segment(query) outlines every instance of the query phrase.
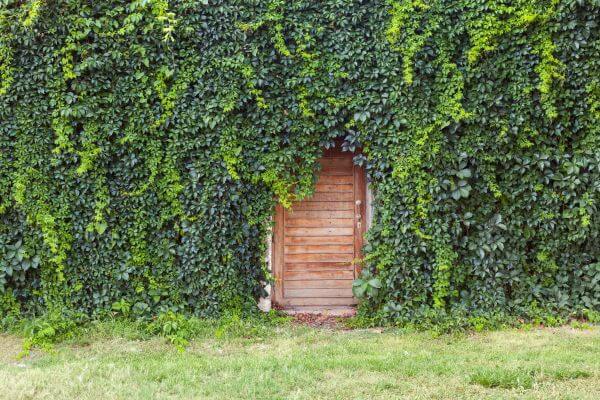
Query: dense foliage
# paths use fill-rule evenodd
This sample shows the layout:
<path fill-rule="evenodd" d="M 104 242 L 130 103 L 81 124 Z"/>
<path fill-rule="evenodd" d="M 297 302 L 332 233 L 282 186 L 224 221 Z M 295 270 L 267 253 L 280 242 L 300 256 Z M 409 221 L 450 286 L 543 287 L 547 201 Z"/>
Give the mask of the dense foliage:
<path fill-rule="evenodd" d="M 0 313 L 78 312 L 92 316 L 114 311 L 144 315 L 169 311 L 212 316 L 237 303 L 251 304 L 261 293 L 268 276 L 263 259 L 275 201 L 286 204 L 311 192 L 319 154 L 339 136 L 348 150 L 364 148 L 354 161 L 366 165 L 375 197 L 375 212 L 364 261 L 365 286 L 362 312 L 385 320 L 412 319 L 431 311 L 502 312 L 517 314 L 541 307 L 556 311 L 600 308 L 600 37 L 598 0 L 520 0 L 516 1 L 446 0 L 351 1 L 215 0 L 0 0 Z"/>

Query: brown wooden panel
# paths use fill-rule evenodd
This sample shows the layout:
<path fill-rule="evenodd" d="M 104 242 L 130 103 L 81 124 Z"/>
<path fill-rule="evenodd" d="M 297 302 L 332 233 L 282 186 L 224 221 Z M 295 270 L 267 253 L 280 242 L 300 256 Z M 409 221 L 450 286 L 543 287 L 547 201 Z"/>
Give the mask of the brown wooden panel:
<path fill-rule="evenodd" d="M 326 236 L 328 235 L 333 236 L 342 236 L 353 235 L 354 231 L 354 228 L 339 227 L 321 228 L 298 228 L 290 227 L 285 229 L 285 236 Z"/>
<path fill-rule="evenodd" d="M 353 270 L 354 266 L 349 262 L 309 262 L 307 263 L 285 263 L 284 268 L 285 271 L 312 271 L 335 270 Z"/>
<path fill-rule="evenodd" d="M 325 192 L 329 193 L 348 192 L 353 192 L 354 186 L 353 184 L 323 184 L 319 182 L 319 183 L 316 184 L 315 188 L 315 192 Z"/>
<path fill-rule="evenodd" d="M 362 258 L 363 237 L 366 231 L 366 177 L 364 169 L 358 166 L 354 166 L 355 188 L 355 205 L 356 207 L 355 212 L 358 217 L 355 224 L 355 230 L 354 237 L 355 241 L 354 245 L 355 251 L 355 258 Z M 356 263 L 356 275 L 360 274 L 360 263 Z"/>
<path fill-rule="evenodd" d="M 312 253 L 331 254 L 335 253 L 346 254 L 354 254 L 354 245 L 286 245 L 284 249 L 284 254 L 299 254 Z"/>
<path fill-rule="evenodd" d="M 284 284 L 284 296 L 288 298 L 300 297 L 313 298 L 317 297 L 326 298 L 352 297 L 353 295 L 351 287 L 343 288 L 309 288 L 289 289 Z"/>
<path fill-rule="evenodd" d="M 285 281 L 286 280 L 300 280 L 323 279 L 341 279 L 350 280 L 354 279 L 354 271 L 350 270 L 341 270 L 337 271 L 331 270 L 326 270 L 322 271 L 283 271 Z"/>
<path fill-rule="evenodd" d="M 284 258 L 286 263 L 301 262 L 351 262 L 354 258 L 353 254 L 288 254 L 284 256 Z"/>
<path fill-rule="evenodd" d="M 318 160 L 322 167 L 329 167 L 344 168 L 348 169 L 351 173 L 353 165 L 353 161 L 352 157 L 328 157 Z"/>
<path fill-rule="evenodd" d="M 350 174 L 352 170 L 351 168 L 334 166 L 326 166 L 322 167 L 320 172 L 320 176 L 331 176 L 348 175 Z"/>
<path fill-rule="evenodd" d="M 329 219 L 350 218 L 354 218 L 354 212 L 351 210 L 314 210 L 305 211 L 303 210 L 299 211 L 293 210 L 286 213 L 286 219 L 290 219 L 305 218 L 312 219 L 325 218 Z"/>
<path fill-rule="evenodd" d="M 277 303 L 285 307 L 336 306 L 346 306 L 357 304 L 352 294 L 352 282 L 356 275 L 354 259 L 360 256 L 360 249 L 364 227 L 364 171 L 353 164 L 352 154 L 342 152 L 338 145 L 335 149 L 326 150 L 327 157 L 320 160 L 321 172 L 312 197 L 293 203 L 292 208 L 288 210 L 278 207 L 274 243 L 278 248 L 274 249 L 275 299 Z"/>
<path fill-rule="evenodd" d="M 354 179 L 352 175 L 348 174 L 349 175 L 321 175 L 318 180 L 319 185 L 320 184 L 333 184 L 337 185 L 342 184 L 352 184 L 354 183 Z"/>
<path fill-rule="evenodd" d="M 285 224 L 286 227 L 319 227 L 352 227 L 354 223 L 354 219 L 313 219 L 305 218 L 287 219 L 286 217 Z"/>
<path fill-rule="evenodd" d="M 273 301 L 276 303 L 284 300 L 283 295 L 283 276 L 284 256 L 283 252 L 284 246 L 284 216 L 283 207 L 277 204 L 274 221 L 275 222 L 273 234 L 273 248 L 272 257 L 273 266 L 272 266 L 275 279 L 274 290 L 272 291 Z"/>
<path fill-rule="evenodd" d="M 288 281 L 284 284 L 286 289 L 296 289 L 325 288 L 351 288 L 353 280 L 328 280 L 323 279 L 319 280 L 304 280 Z"/>
<path fill-rule="evenodd" d="M 349 192 L 329 193 L 318 192 L 313 194 L 309 199 L 303 200 L 307 202 L 320 201 L 333 201 L 337 202 L 344 201 L 353 201 L 354 197 L 353 193 Z"/>
<path fill-rule="evenodd" d="M 303 202 L 292 203 L 292 212 L 306 210 L 318 210 L 322 211 L 331 210 L 354 210 L 354 201 L 328 201 L 324 202 L 312 201 L 305 201 Z"/>
<path fill-rule="evenodd" d="M 354 240 L 354 237 L 350 235 L 351 236 L 286 236 L 283 242 L 287 245 L 293 244 L 298 245 L 323 244 L 321 245 L 330 244 L 353 244 Z"/>
<path fill-rule="evenodd" d="M 341 298 L 299 298 L 285 299 L 282 303 L 283 305 L 292 307 L 297 306 L 324 306 L 347 305 L 352 305 L 357 304 L 357 300 L 353 298 L 343 297 Z"/>
<path fill-rule="evenodd" d="M 335 147 L 323 150 L 323 156 L 321 157 L 353 157 L 354 153 L 346 151 L 345 151 L 341 148 L 343 141 L 341 140 L 337 140 L 336 138 L 336 142 Z"/>

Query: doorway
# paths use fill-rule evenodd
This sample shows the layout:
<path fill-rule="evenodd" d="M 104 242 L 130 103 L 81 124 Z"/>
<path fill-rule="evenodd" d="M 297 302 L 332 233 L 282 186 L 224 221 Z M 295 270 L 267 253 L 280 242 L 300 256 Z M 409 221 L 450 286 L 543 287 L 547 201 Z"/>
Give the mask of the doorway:
<path fill-rule="evenodd" d="M 366 223 L 365 218 L 366 182 L 364 168 L 353 164 L 353 154 L 336 148 L 327 150 L 319 161 L 321 168 L 313 196 L 292 204 L 290 210 L 277 205 L 273 241 L 272 265 L 275 282 L 272 300 L 276 305 L 285 309 L 302 311 L 320 309 L 341 309 L 351 307 L 357 303 L 352 293 L 352 284 L 359 271 L 359 266 L 354 263 L 360 257 Z"/>

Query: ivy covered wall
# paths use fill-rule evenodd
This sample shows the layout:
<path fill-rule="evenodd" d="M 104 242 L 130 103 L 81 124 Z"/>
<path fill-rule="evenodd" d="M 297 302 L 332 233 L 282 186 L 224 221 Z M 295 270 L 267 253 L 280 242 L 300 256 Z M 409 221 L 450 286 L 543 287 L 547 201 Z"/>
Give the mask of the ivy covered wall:
<path fill-rule="evenodd" d="M 366 166 L 375 196 L 375 214 L 365 253 L 361 312 L 387 320 L 418 317 L 429 310 L 522 313 L 539 306 L 558 312 L 600 307 L 600 28 L 600 1 L 592 0 L 481 1 L 477 0 L 394 1 L 172 0 L 95 1 L 71 0 L 0 0 L 0 312 L 17 308 L 24 313 L 41 313 L 52 309 L 71 310 L 94 316 L 121 309 L 144 315 L 170 310 L 203 316 L 214 315 L 235 303 L 253 304 L 269 277 L 264 264 L 265 240 L 276 200 L 285 204 L 311 193 L 318 156 L 340 136 L 346 149 L 364 148 L 354 162 Z"/>

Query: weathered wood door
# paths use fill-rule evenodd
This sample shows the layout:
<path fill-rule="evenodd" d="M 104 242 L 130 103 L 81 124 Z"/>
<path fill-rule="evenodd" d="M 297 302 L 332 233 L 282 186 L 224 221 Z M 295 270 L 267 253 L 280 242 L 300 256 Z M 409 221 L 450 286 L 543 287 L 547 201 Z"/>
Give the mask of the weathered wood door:
<path fill-rule="evenodd" d="M 361 257 L 361 250 L 365 225 L 365 199 L 366 191 L 364 169 L 353 164 L 353 154 L 336 150 L 328 150 L 320 161 L 321 169 L 314 196 L 293 204 L 290 210 L 277 206 L 273 242 L 273 270 L 276 282 L 273 294 L 274 303 L 285 308 L 316 307 L 335 307 L 352 305 L 356 303 L 352 293 L 352 283 L 358 271 L 354 261 Z"/>

